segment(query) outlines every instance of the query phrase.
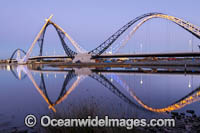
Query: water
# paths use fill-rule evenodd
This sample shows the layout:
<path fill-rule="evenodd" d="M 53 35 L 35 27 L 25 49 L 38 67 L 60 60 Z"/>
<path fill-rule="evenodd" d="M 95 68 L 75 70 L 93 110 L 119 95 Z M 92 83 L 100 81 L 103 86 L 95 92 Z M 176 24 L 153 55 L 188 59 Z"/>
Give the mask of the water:
<path fill-rule="evenodd" d="M 3 129 L 17 127 L 25 127 L 24 123 L 24 119 L 27 114 L 35 114 L 38 118 L 44 115 L 51 115 L 54 111 L 56 115 L 64 114 L 67 117 L 86 117 L 92 114 L 102 116 L 108 115 L 109 117 L 119 118 L 123 117 L 128 118 L 156 118 L 169 117 L 168 112 L 173 111 L 184 112 L 187 110 L 194 110 L 198 116 L 200 115 L 198 98 L 199 92 L 200 79 L 198 74 L 173 73 L 159 73 L 154 72 L 150 73 L 137 71 L 137 69 L 116 69 L 116 71 L 111 71 L 114 69 L 107 69 L 103 71 L 86 69 L 82 71 L 78 69 L 73 70 L 69 69 L 49 68 L 43 68 L 43 70 L 31 70 L 26 67 L 19 67 L 4 66 L 0 73 L 1 77 L 0 82 L 1 86 L 0 95 L 0 103 L 1 107 L 0 114 L 0 129 Z M 122 70 L 134 70 L 134 72 L 127 72 Z M 186 102 L 182 101 L 186 99 L 188 100 Z M 189 96 L 190 100 L 187 99 Z M 86 112 L 85 114 L 81 112 Z"/>

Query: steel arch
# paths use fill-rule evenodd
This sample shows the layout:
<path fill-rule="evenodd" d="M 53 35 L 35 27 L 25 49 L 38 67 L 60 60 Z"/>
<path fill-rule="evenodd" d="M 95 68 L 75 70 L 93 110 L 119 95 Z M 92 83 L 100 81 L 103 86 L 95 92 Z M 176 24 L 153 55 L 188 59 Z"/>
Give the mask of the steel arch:
<path fill-rule="evenodd" d="M 127 29 L 137 22 L 142 19 L 144 19 L 148 17 L 151 19 L 152 18 L 162 18 L 167 19 L 173 22 L 186 30 L 195 36 L 199 39 L 200 39 L 200 29 L 199 27 L 192 24 L 188 22 L 183 20 L 176 17 L 171 16 L 161 13 L 146 13 L 148 14 L 144 14 L 136 18 L 129 22 L 121 28 L 111 36 L 105 41 L 96 48 L 90 51 L 89 54 L 91 54 L 95 56 L 101 55 L 104 52 L 121 36 Z M 143 22 L 142 23 L 142 24 L 148 20 L 150 19 L 148 19 Z M 137 26 L 136 29 L 137 31 Z"/>
<path fill-rule="evenodd" d="M 26 56 L 26 52 L 23 50 L 19 48 L 17 48 L 12 54 L 9 60 L 9 64 L 18 50 L 25 54 Z"/>

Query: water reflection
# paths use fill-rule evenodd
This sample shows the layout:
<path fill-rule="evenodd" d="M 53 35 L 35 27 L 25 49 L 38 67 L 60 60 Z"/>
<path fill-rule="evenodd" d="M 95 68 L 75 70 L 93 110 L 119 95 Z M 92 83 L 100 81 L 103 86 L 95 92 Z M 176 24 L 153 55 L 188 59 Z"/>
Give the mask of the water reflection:
<path fill-rule="evenodd" d="M 121 86 L 126 89 L 129 93 L 141 106 L 150 111 L 154 112 L 158 112 L 160 113 L 165 112 L 169 112 L 180 109 L 187 105 L 197 101 L 199 101 L 200 97 L 200 86 L 190 93 L 179 100 L 168 106 L 167 107 L 158 109 L 150 107 L 144 103 L 139 99 L 133 91 L 133 89 L 132 89 L 127 85 L 125 81 L 124 81 L 116 75 L 113 75 L 114 79 L 116 79 L 118 83 L 120 83 Z M 144 83 L 143 82 L 142 79 L 142 75 L 141 77 L 140 84 Z"/>
<path fill-rule="evenodd" d="M 121 99 L 135 108 L 137 108 L 141 110 L 146 110 L 151 112 L 155 112 L 162 113 L 169 112 L 180 109 L 194 102 L 195 102 L 199 101 L 200 97 L 200 87 L 197 87 L 196 89 L 180 99 L 176 101 L 172 104 L 163 108 L 155 108 L 151 107 L 146 104 L 138 97 L 137 97 L 135 92 L 133 91 L 134 89 L 130 87 L 129 86 L 124 80 L 119 77 L 116 73 L 128 73 L 132 72 L 133 73 L 166 73 L 164 74 L 169 73 L 176 74 L 181 72 L 177 71 L 168 71 L 164 70 L 164 71 L 155 70 L 151 71 L 147 70 L 148 71 L 142 70 L 140 67 L 139 71 L 131 70 L 116 70 L 94 69 L 85 68 L 81 69 L 74 69 L 60 70 L 44 69 L 32 70 L 27 68 L 27 66 L 20 65 L 15 68 L 16 67 L 11 66 L 7 66 L 7 70 L 12 72 L 15 78 L 19 80 L 23 80 L 24 78 L 28 77 L 35 87 L 39 93 L 41 95 L 48 105 L 49 109 L 52 109 L 55 113 L 56 111 L 55 106 L 63 101 L 67 99 L 68 95 L 70 95 L 77 86 L 87 77 L 89 77 L 100 83 L 101 85 L 105 87 L 111 92 Z M 44 79 L 44 76 L 45 72 L 47 77 L 48 77 L 48 73 L 54 73 L 54 78 L 56 78 L 56 74 L 61 73 L 65 73 L 64 77 L 65 79 L 62 86 L 59 96 L 55 102 L 52 102 L 49 98 L 47 92 L 47 90 Z M 40 73 L 41 80 L 40 85 L 37 84 L 32 75 L 32 73 Z M 123 88 L 128 92 L 129 96 L 128 96 L 122 92 L 119 88 L 119 86 L 114 85 L 112 81 L 116 81 Z M 70 87 L 68 87 L 68 83 L 75 77 L 76 77 L 76 79 Z M 189 84 L 188 87 L 191 88 L 192 86 L 191 84 L 192 80 L 190 76 L 189 80 Z M 141 74 L 140 77 L 140 84 L 143 85 L 143 78 Z M 104 77 L 103 73 L 108 75 L 109 77 L 110 75 L 110 81 L 105 75 Z M 17 69 L 16 70 L 18 74 L 15 73 L 13 69 Z M 137 101 L 137 104 L 132 101 Z M 26 75 L 22 76 L 22 74 L 23 73 Z"/>
<path fill-rule="evenodd" d="M 125 95 L 103 75 L 100 73 L 91 73 L 89 69 L 88 70 L 84 69 L 83 70 L 79 69 L 68 70 L 63 71 L 47 70 L 38 70 L 36 71 L 40 73 L 41 81 L 40 86 L 38 86 L 32 75 L 30 70 L 28 70 L 26 66 L 18 66 L 16 69 L 21 73 L 22 71 L 27 74 L 29 78 L 37 90 L 49 106 L 49 109 L 52 109 L 55 113 L 56 111 L 57 110 L 53 107 L 56 105 L 60 103 L 67 98 L 70 93 L 77 87 L 84 78 L 86 78 L 85 74 L 95 80 L 101 84 L 109 90 L 114 94 L 127 103 L 128 103 L 136 108 L 138 108 L 143 110 L 145 110 L 133 102 Z M 65 80 L 64 80 L 60 94 L 56 101 L 54 103 L 50 100 L 48 96 L 46 87 L 44 79 L 44 73 L 48 73 L 47 72 L 55 73 L 54 75 L 56 75 L 56 73 L 62 73 L 62 72 L 67 73 L 67 76 L 65 76 Z M 77 79 L 76 80 L 68 90 L 66 90 L 66 87 L 71 79 L 75 78 L 73 77 L 77 77 Z M 89 71 L 89 76 L 88 74 Z M 20 79 L 22 78 L 17 78 Z M 56 79 L 56 76 L 55 77 Z"/>

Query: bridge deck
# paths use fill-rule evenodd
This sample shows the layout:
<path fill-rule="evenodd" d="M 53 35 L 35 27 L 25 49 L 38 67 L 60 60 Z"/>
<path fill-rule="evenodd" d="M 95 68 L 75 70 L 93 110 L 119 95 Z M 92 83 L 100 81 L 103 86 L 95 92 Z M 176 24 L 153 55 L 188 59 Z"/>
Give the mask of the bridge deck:
<path fill-rule="evenodd" d="M 200 52 L 178 52 L 174 53 L 145 53 L 141 54 L 143 53 L 135 54 L 119 54 L 107 55 L 103 55 L 92 57 L 95 58 L 128 58 L 133 57 L 131 58 L 138 57 L 197 57 L 199 56 L 200 58 Z"/>
<path fill-rule="evenodd" d="M 143 53 L 135 54 L 112 54 L 114 55 L 105 54 L 97 56 L 93 56 L 92 58 L 94 59 L 101 58 L 127 58 L 142 57 L 200 57 L 200 52 L 177 52 L 175 53 L 147 53 L 141 54 Z M 53 59 L 66 58 L 70 58 L 70 57 L 63 55 L 60 55 L 56 56 L 40 56 L 30 57 L 29 60 L 40 59 Z"/>

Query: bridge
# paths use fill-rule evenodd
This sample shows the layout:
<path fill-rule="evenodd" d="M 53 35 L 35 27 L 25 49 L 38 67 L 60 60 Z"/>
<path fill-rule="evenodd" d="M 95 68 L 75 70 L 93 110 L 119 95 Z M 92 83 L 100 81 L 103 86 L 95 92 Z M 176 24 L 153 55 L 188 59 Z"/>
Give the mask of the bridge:
<path fill-rule="evenodd" d="M 178 52 L 176 53 L 146 53 L 140 54 L 142 53 L 136 54 L 104 54 L 97 56 L 92 56 L 91 59 L 110 58 L 127 58 L 131 57 L 129 58 L 142 57 L 198 57 L 200 56 L 200 52 L 186 52 L 188 53 L 182 52 Z M 56 55 L 54 56 L 39 56 L 29 57 L 29 60 L 46 59 L 60 59 L 71 58 L 71 57 L 63 55 Z"/>
<path fill-rule="evenodd" d="M 17 53 L 17 57 L 16 59 L 19 64 L 26 64 L 28 60 L 38 59 L 51 58 L 68 58 L 72 59 L 74 63 L 77 62 L 94 62 L 93 58 L 94 59 L 101 58 L 109 58 L 130 57 L 190 57 L 199 56 L 199 53 L 191 52 L 193 53 L 162 53 L 140 54 L 116 54 L 106 55 L 105 53 L 118 38 L 133 25 L 137 23 L 137 24 L 126 37 L 121 41 L 123 42 L 113 48 L 113 53 L 117 53 L 118 51 L 124 47 L 134 34 L 144 23 L 154 18 L 159 18 L 168 20 L 181 27 L 199 39 L 200 39 L 200 27 L 197 26 L 189 22 L 176 17 L 161 13 L 153 12 L 154 13 L 149 13 L 141 15 L 130 21 L 118 30 L 106 40 L 105 41 L 95 48 L 89 51 L 87 51 L 81 47 L 78 43 L 74 41 L 70 35 L 65 32 L 62 28 L 55 23 L 51 21 L 52 15 L 48 18 L 43 26 L 37 35 L 27 52 L 24 51 L 20 49 L 15 50 L 11 56 L 10 59 L 11 61 L 16 53 Z M 43 56 L 43 47 L 45 34 L 46 30 L 49 25 L 52 25 L 55 29 L 58 35 L 61 42 L 63 48 L 65 52 L 66 56 Z M 40 48 L 38 56 L 32 57 L 30 56 L 34 47 L 35 47 L 36 43 L 38 43 Z M 72 45 L 76 50 L 77 51 L 73 51 L 67 44 L 65 40 L 66 37 Z M 20 53 L 21 51 L 24 55 L 21 59 L 20 57 Z"/>
<path fill-rule="evenodd" d="M 200 100 L 200 86 L 185 96 L 165 107 L 161 108 L 155 108 L 151 107 L 146 104 L 138 97 L 134 91 L 134 89 L 129 87 L 129 85 L 114 72 L 112 72 L 108 75 L 107 76 L 106 71 L 97 71 L 99 70 L 94 71 L 88 75 L 76 74 L 77 73 L 73 70 L 74 69 L 61 71 L 62 70 L 30 70 L 26 68 L 28 67 L 21 65 L 20 65 L 16 67 L 17 72 L 24 72 L 33 84 L 34 86 L 42 97 L 46 102 L 48 105 L 49 109 L 52 109 L 55 113 L 56 111 L 55 107 L 58 103 L 59 104 L 68 98 L 68 97 L 79 84 L 87 77 L 89 77 L 93 79 L 98 82 L 116 96 L 125 102 L 133 107 L 143 111 L 153 112 L 158 113 L 162 113 L 169 112 L 183 108 L 183 107 L 192 103 Z M 60 73 L 62 73 L 60 72 L 67 74 L 64 79 L 64 81 L 61 89 L 60 94 L 55 102 L 53 102 L 49 99 L 47 91 L 46 84 L 45 86 L 44 74 L 49 72 Z M 40 85 L 37 84 L 33 76 L 32 77 L 32 72 L 36 72 L 40 74 L 41 80 Z M 68 84 L 74 77 L 77 77 L 73 84 L 69 87 Z M 127 91 L 129 95 L 126 95 L 118 88 L 121 87 Z M 118 83 L 118 85 L 114 85 L 109 79 L 108 77 L 110 77 Z M 22 75 L 20 74 L 14 74 L 15 77 L 18 77 L 15 75 Z M 18 80 L 22 80 L 22 78 L 17 78 Z M 139 104 L 137 104 L 132 100 L 134 100 Z M 121 71 L 121 73 L 126 73 L 122 71 Z M 14 73 L 13 70 L 12 73 Z"/>

